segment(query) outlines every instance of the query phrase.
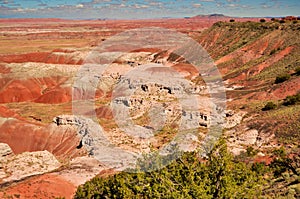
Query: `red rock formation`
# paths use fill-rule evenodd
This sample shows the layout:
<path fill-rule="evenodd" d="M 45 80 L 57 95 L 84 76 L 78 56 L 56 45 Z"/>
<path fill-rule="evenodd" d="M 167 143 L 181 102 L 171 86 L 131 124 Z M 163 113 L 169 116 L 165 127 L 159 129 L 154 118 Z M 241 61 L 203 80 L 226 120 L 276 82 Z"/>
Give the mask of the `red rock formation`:
<path fill-rule="evenodd" d="M 58 157 L 65 157 L 69 158 L 78 156 L 84 152 L 84 149 L 79 150 L 76 148 L 81 140 L 76 136 L 76 128 L 68 125 L 62 126 L 58 126 L 55 124 L 46 125 L 29 123 L 28 122 L 15 119 L 2 119 L 3 123 L 0 127 L 0 142 L 7 143 L 12 149 L 15 154 L 18 154 L 27 151 L 39 151 L 46 150 L 52 153 Z"/>
<path fill-rule="evenodd" d="M 2 78 L 0 83 L 0 87 L 2 88 L 0 91 L 0 102 L 3 103 L 12 102 L 16 102 L 29 101 L 36 98 L 41 95 L 41 88 L 38 82 L 33 80 L 15 80 L 4 78 Z"/>
<path fill-rule="evenodd" d="M 68 102 L 72 100 L 71 88 L 55 88 L 51 90 L 42 95 L 33 101 L 39 103 L 55 104 Z"/>
<path fill-rule="evenodd" d="M 69 79 L 66 77 L 61 77 L 49 77 L 29 79 L 16 80 L 9 78 L 0 78 L 0 103 L 19 102 L 29 101 L 33 101 L 41 103 L 61 103 L 71 101 L 71 88 L 62 88 L 59 86 Z"/>

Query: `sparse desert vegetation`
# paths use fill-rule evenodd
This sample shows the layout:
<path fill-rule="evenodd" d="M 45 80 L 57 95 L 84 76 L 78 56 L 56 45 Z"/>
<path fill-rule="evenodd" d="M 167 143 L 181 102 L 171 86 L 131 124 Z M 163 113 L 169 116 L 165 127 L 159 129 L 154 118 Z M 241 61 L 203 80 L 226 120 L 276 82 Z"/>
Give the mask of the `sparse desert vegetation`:
<path fill-rule="evenodd" d="M 282 74 L 284 75 L 277 76 L 275 80 L 275 84 L 278 84 L 286 81 L 290 79 L 291 76 L 288 74 Z"/>
<path fill-rule="evenodd" d="M 221 140 L 209 154 L 207 158 L 203 159 L 195 152 L 186 153 L 166 167 L 157 171 L 132 173 L 129 171 L 124 171 L 105 178 L 96 177 L 78 188 L 75 199 L 92 198 L 171 198 L 175 197 L 182 198 L 282 198 L 297 198 L 299 195 L 299 166 L 300 160 L 298 156 L 289 157 L 283 148 L 272 151 L 276 158 L 268 165 L 258 162 L 245 164 L 244 162 L 235 158 L 227 150 L 227 145 Z M 141 169 L 145 166 L 156 167 L 152 164 L 159 164 L 163 160 L 156 157 L 148 157 L 141 161 Z M 247 149 L 248 158 L 256 155 L 252 147 Z M 278 189 L 283 186 L 286 187 L 279 191 Z"/>
<path fill-rule="evenodd" d="M 264 111 L 265 111 L 274 109 L 278 106 L 272 102 L 267 102 L 267 104 L 261 109 Z"/>

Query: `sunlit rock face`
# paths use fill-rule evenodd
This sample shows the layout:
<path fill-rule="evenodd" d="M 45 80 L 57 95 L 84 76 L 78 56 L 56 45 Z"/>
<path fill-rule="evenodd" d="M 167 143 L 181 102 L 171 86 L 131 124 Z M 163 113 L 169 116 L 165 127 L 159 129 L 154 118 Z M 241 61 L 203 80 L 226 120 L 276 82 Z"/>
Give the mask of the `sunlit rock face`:
<path fill-rule="evenodd" d="M 1 168 L 0 173 L 2 174 L 2 178 L 0 180 L 4 182 L 10 182 L 20 180 L 29 176 L 33 176 L 38 174 L 42 174 L 47 172 L 52 171 L 60 167 L 61 165 L 55 157 L 55 156 L 50 153 L 47 151 L 37 151 L 35 152 L 25 152 L 17 155 L 13 155 L 1 158 Z"/>

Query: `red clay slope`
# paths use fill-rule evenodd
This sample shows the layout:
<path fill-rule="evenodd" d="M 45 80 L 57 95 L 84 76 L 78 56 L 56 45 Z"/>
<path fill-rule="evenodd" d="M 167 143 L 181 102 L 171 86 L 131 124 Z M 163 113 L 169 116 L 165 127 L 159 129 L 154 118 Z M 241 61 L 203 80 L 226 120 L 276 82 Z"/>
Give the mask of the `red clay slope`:
<path fill-rule="evenodd" d="M 41 103 L 50 103 L 48 104 L 57 103 L 62 103 L 66 102 L 71 101 L 71 88 L 62 88 L 59 86 L 69 79 L 66 77 L 45 77 L 43 78 L 23 79 L 21 80 L 9 78 L 0 78 L 0 103 L 20 102 L 29 101 L 35 101 Z"/>
<path fill-rule="evenodd" d="M 66 158 L 77 157 L 85 151 L 76 148 L 79 144 L 80 140 L 76 135 L 76 128 L 68 126 L 58 126 L 54 123 L 49 125 L 41 125 L 30 123 L 23 121 L 15 119 L 6 119 L 0 127 L 0 142 L 7 143 L 12 149 L 14 153 L 18 154 L 27 151 L 39 151 L 46 150 L 50 152 L 59 157 L 68 157 Z"/>
<path fill-rule="evenodd" d="M 15 63 L 34 62 L 46 63 L 57 64 L 67 64 L 78 65 L 82 64 L 82 59 L 75 57 L 71 54 L 63 53 L 62 54 L 50 52 L 32 52 L 34 53 L 19 54 L 13 55 L 15 54 L 7 55 L 0 55 L 0 62 L 11 63 Z M 57 52 L 57 51 L 58 50 L 54 51 Z"/>
<path fill-rule="evenodd" d="M 3 192 L 0 192 L 0 198 L 5 198 L 9 196 L 13 196 L 13 198 L 26 199 L 31 199 L 35 198 L 44 199 L 52 199 L 58 197 L 64 197 L 67 199 L 71 199 L 76 191 L 76 187 L 72 184 L 61 177 L 57 175 L 53 174 L 44 174 L 44 175 L 33 177 L 26 180 L 8 188 L 4 189 Z"/>

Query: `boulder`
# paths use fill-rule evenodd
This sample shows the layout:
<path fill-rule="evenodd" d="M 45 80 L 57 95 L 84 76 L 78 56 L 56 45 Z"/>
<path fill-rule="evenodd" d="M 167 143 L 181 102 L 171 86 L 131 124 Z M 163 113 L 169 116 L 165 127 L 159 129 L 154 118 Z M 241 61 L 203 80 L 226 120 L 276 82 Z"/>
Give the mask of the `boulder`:
<path fill-rule="evenodd" d="M 243 111 L 237 112 L 237 113 L 231 110 L 227 110 L 226 113 L 226 125 L 225 123 L 224 128 L 228 129 L 232 128 L 236 126 L 242 122 L 243 118 L 246 114 L 247 113 Z"/>
<path fill-rule="evenodd" d="M 258 132 L 256 129 L 251 129 L 249 130 L 248 130 L 243 134 L 239 137 L 240 142 L 241 142 L 246 145 L 252 145 L 256 143 L 258 136 L 259 133 Z"/>

